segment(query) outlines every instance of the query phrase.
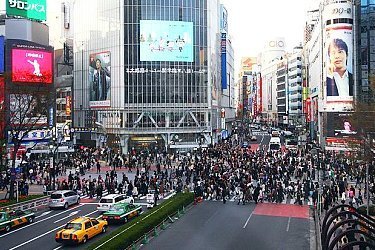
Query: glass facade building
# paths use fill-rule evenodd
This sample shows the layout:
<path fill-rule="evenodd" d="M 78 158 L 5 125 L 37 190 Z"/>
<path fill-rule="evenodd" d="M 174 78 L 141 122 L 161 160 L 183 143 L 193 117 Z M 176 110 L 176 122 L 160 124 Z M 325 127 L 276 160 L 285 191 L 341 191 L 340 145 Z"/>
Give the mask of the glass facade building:
<path fill-rule="evenodd" d="M 220 84 L 220 53 L 219 5 L 217 0 L 114 0 L 104 1 L 96 0 L 88 2 L 81 0 L 74 3 L 74 49 L 75 53 L 74 74 L 74 126 L 80 128 L 96 127 L 96 135 L 85 131 L 77 135 L 79 140 L 91 139 L 100 144 L 99 133 L 109 140 L 111 136 L 119 140 L 124 153 L 132 148 L 143 148 L 165 150 L 174 148 L 180 149 L 213 143 L 213 132 L 217 127 L 221 91 Z M 96 68 L 99 59 L 103 69 Z"/>
<path fill-rule="evenodd" d="M 374 82 L 375 70 L 375 0 L 361 0 L 360 23 L 360 54 L 361 76 L 360 87 L 359 92 L 361 101 L 368 102 L 374 102 L 375 97 L 374 93 L 375 89 L 375 85 L 370 82 Z"/>

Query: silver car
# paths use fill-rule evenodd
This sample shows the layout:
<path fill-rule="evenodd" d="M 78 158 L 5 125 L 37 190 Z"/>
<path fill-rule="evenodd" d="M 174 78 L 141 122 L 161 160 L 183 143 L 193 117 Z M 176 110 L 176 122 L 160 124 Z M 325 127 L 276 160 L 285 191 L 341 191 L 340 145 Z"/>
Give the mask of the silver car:
<path fill-rule="evenodd" d="M 70 190 L 60 190 L 62 191 L 57 191 L 52 193 L 50 197 L 49 206 L 50 209 L 57 208 L 62 208 L 66 209 L 71 205 L 75 204 L 79 204 L 80 200 L 80 199 L 79 195 L 75 192 Z"/>

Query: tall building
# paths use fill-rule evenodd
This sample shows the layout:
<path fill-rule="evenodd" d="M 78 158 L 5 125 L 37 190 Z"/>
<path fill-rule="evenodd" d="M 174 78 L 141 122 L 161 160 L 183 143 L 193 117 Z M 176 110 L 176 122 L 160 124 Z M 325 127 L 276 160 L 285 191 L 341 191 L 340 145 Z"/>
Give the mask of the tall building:
<path fill-rule="evenodd" d="M 360 50 L 359 56 L 361 74 L 359 76 L 359 86 L 358 93 L 361 101 L 369 103 L 373 103 L 375 98 L 375 24 L 375 0 L 360 0 L 361 7 L 357 9 L 357 13 L 360 20 L 360 33 L 358 32 L 357 38 L 360 42 L 359 50 Z"/>
<path fill-rule="evenodd" d="M 286 52 L 285 49 L 285 39 L 280 37 L 276 37 L 266 41 L 265 44 L 264 49 L 261 55 L 261 66 L 262 98 L 262 107 L 261 120 L 276 126 L 278 122 L 278 93 L 277 89 L 278 85 L 278 77 L 277 73 L 278 69 L 278 65 L 283 57 L 285 57 Z M 280 85 L 284 84 L 283 88 L 285 91 L 285 82 L 280 82 L 279 86 Z M 280 109 L 282 105 L 286 106 L 285 98 L 280 107 Z M 280 94 L 286 95 L 281 90 Z M 280 101 L 283 97 L 280 97 Z"/>
<path fill-rule="evenodd" d="M 292 124 L 297 127 L 298 125 L 303 126 L 305 125 L 305 120 L 303 100 L 302 96 L 303 92 L 303 87 L 306 87 L 303 85 L 302 70 L 303 66 L 302 55 L 302 47 L 298 46 L 293 49 L 293 52 L 289 54 L 288 59 L 288 78 L 287 103 L 288 103 L 287 107 L 288 119 L 289 119 L 288 124 Z"/>
<path fill-rule="evenodd" d="M 348 139 L 357 133 L 348 127 L 350 113 L 353 109 L 353 105 L 354 101 L 358 100 L 358 85 L 359 81 L 358 54 L 357 35 L 360 31 L 358 27 L 358 16 L 353 13 L 357 13 L 357 1 L 344 0 L 342 1 L 322 1 L 319 6 L 319 9 L 310 12 L 314 14 L 307 24 L 306 30 L 307 38 L 305 46 L 306 57 L 308 65 L 307 69 L 309 93 L 308 108 L 308 120 L 310 123 L 310 130 L 311 138 L 316 141 L 327 150 L 342 151 L 348 150 Z M 340 57 L 339 55 L 336 51 L 340 51 Z"/>
<path fill-rule="evenodd" d="M 77 0 L 74 5 L 74 88 L 73 94 L 74 124 L 76 128 L 96 128 L 97 133 L 77 133 L 77 142 L 98 140 L 98 135 L 104 136 L 104 140 L 119 140 L 123 154 L 132 149 L 166 150 L 173 149 L 178 150 L 207 145 L 216 141 L 220 135 L 221 90 L 220 47 L 221 36 L 220 27 L 220 6 L 217 0 L 197 1 L 140 1 L 136 0 L 108 1 L 93 0 L 87 5 L 87 1 Z M 90 17 L 81 13 L 90 13 Z"/>

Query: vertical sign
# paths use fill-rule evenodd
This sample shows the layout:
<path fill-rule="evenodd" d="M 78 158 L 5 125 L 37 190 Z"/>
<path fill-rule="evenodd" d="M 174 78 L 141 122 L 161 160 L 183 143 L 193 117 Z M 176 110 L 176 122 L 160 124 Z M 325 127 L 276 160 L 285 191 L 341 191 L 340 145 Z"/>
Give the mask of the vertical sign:
<path fill-rule="evenodd" d="M 227 89 L 227 82 L 226 57 L 226 33 L 221 33 L 221 73 L 222 89 Z"/>
<path fill-rule="evenodd" d="M 66 115 L 69 116 L 71 115 L 71 96 L 66 96 L 66 108 L 65 112 L 66 110 Z"/>
<path fill-rule="evenodd" d="M 0 73 L 4 73 L 4 36 L 0 36 Z"/>

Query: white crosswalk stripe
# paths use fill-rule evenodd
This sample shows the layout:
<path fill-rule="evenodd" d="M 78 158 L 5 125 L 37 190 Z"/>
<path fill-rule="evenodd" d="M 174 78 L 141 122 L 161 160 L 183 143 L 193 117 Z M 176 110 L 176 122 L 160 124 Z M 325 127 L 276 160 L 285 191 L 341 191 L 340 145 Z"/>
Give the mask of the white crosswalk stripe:
<path fill-rule="evenodd" d="M 269 135 L 269 133 L 265 131 L 253 131 L 252 134 L 254 135 L 258 135 L 260 136 L 265 135 L 263 136 L 268 135 Z"/>
<path fill-rule="evenodd" d="M 294 198 L 287 198 L 282 201 L 281 204 L 298 205 L 299 205 L 298 202 L 296 204 L 296 199 Z M 227 201 L 232 202 L 236 202 L 237 204 L 238 200 L 237 197 L 235 195 L 228 197 Z M 310 196 L 309 201 L 303 201 L 303 205 L 308 205 L 312 204 L 312 199 Z M 208 199 L 207 201 L 223 201 L 221 200 L 212 200 Z M 264 199 L 263 203 L 271 203 L 269 202 L 265 200 Z M 254 203 L 254 201 L 252 199 L 250 203 Z"/>

